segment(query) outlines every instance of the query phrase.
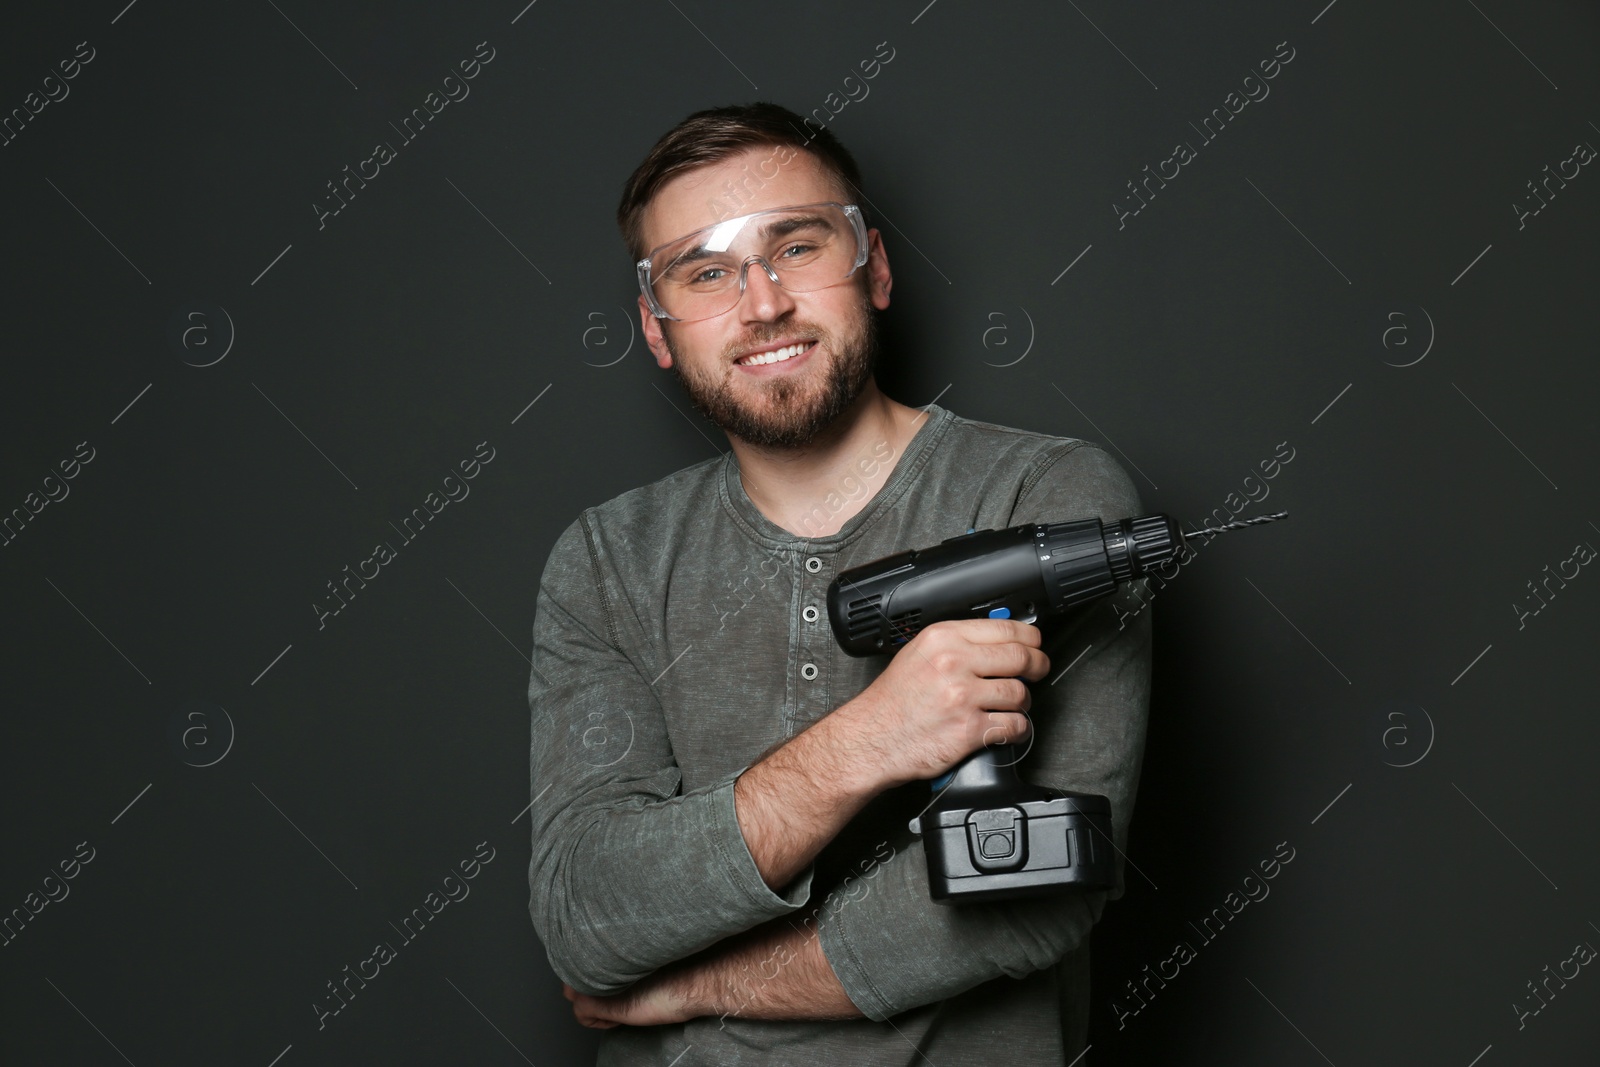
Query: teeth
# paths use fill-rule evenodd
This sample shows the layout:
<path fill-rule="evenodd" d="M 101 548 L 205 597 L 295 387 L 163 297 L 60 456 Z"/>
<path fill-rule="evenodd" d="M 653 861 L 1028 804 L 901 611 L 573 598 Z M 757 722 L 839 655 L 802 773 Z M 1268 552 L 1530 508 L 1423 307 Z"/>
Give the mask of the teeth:
<path fill-rule="evenodd" d="M 802 342 L 738 361 L 742 365 L 750 366 L 767 364 L 786 360 L 806 350 L 812 342 Z"/>

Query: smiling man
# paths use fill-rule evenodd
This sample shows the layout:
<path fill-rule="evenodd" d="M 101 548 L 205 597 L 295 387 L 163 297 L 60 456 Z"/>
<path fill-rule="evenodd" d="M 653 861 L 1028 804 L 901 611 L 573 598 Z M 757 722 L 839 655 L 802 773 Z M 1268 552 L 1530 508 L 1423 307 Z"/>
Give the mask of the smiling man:
<path fill-rule="evenodd" d="M 873 378 L 878 351 L 876 316 L 889 302 L 891 275 L 879 232 L 866 230 L 847 175 L 830 172 L 819 157 L 792 146 L 752 145 L 695 168 L 671 160 L 652 173 L 659 186 L 648 201 L 640 202 L 641 189 L 622 207 L 620 224 L 628 241 L 653 249 L 640 263 L 643 333 L 660 366 L 674 370 L 697 409 L 730 436 L 747 493 L 783 527 L 795 516 L 785 503 L 813 506 L 851 472 L 851 460 L 876 440 L 888 440 L 898 455 L 914 433 L 922 413 L 883 396 Z M 748 213 L 704 227 L 709 192 L 741 181 L 748 190 L 750 169 L 777 175 L 741 201 Z M 886 467 L 874 473 L 878 485 L 889 474 Z M 851 515 L 837 514 L 835 528 Z M 698 152 L 713 150 L 700 140 Z"/>
<path fill-rule="evenodd" d="M 1084 1048 L 1089 933 L 1107 901 L 1122 894 L 1120 850 L 1115 890 L 956 906 L 931 901 L 922 843 L 906 825 L 929 802 L 928 782 L 986 744 L 1032 739 L 1024 778 L 1111 798 L 1115 844 L 1125 850 L 1149 700 L 1150 618 L 1133 587 L 1040 628 L 1001 618 L 929 625 L 891 658 L 851 659 L 836 646 L 826 619 L 826 586 L 843 569 L 979 528 L 1143 513 L 1127 473 L 1097 444 L 965 419 L 933 404 L 915 410 L 879 392 L 877 315 L 888 307 L 892 280 L 881 232 L 868 225 L 857 165 L 827 130 L 805 134 L 799 115 L 767 103 L 697 112 L 663 136 L 626 184 L 617 220 L 638 272 L 643 331 L 659 366 L 674 371 L 696 408 L 727 434 L 732 450 L 582 512 L 552 547 L 538 589 L 530 680 L 532 833 L 529 912 L 580 1023 L 605 1030 L 600 1064 L 990 1064 L 1064 1064 Z"/>

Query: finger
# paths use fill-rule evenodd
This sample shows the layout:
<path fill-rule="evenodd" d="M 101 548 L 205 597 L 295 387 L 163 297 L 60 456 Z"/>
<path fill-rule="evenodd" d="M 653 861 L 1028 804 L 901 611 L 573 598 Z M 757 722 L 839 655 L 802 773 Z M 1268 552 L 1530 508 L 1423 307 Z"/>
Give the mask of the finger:
<path fill-rule="evenodd" d="M 1032 694 L 1025 684 L 1014 678 L 987 679 L 977 694 L 976 706 L 987 712 L 1027 713 L 1031 708 Z"/>
<path fill-rule="evenodd" d="M 957 620 L 965 624 L 973 624 L 964 628 L 963 635 L 974 642 L 991 643 L 1017 642 L 1035 647 L 1042 645 L 1042 636 L 1036 626 L 1012 619 L 991 618 L 987 619 Z"/>
<path fill-rule="evenodd" d="M 1050 657 L 1037 649 L 1030 649 L 1028 667 L 1019 674 L 1031 681 L 1039 681 L 1050 671 Z"/>
<path fill-rule="evenodd" d="M 1049 670 L 1049 659 L 1039 648 L 1008 642 L 1009 643 L 977 645 L 972 648 L 973 673 L 979 677 L 990 678 L 1024 677 L 1033 681 L 1039 680 Z"/>
<path fill-rule="evenodd" d="M 1038 647 L 1043 641 L 1036 626 L 1011 619 L 997 618 L 962 619 L 941 620 L 925 626 L 918 636 L 932 632 L 958 637 L 970 643 L 995 644 L 1013 641 Z"/>
<path fill-rule="evenodd" d="M 984 746 L 1003 744 L 1018 743 L 1027 740 L 1033 726 L 1027 716 L 1019 713 L 994 711 L 987 714 L 982 739 Z"/>
<path fill-rule="evenodd" d="M 619 1024 L 615 1021 L 608 1018 L 600 1012 L 597 999 L 586 995 L 577 994 L 572 998 L 574 1015 L 581 1025 L 591 1028 L 609 1028 Z"/>

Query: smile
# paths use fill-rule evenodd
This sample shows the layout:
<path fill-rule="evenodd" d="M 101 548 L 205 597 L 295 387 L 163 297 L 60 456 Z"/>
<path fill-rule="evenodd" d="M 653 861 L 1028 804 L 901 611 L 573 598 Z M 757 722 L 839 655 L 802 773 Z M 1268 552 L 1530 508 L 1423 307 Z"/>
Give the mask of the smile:
<path fill-rule="evenodd" d="M 786 361 L 809 350 L 816 343 L 808 341 L 761 353 L 737 360 L 736 364 L 740 366 L 759 366 Z"/>

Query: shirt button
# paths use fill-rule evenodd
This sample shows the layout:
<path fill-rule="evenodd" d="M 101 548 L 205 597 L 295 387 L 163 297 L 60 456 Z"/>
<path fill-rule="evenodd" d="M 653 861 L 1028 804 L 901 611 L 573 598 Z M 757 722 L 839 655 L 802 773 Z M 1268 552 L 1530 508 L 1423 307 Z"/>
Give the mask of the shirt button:
<path fill-rule="evenodd" d="M 814 680 L 818 674 L 818 667 L 813 663 L 807 663 L 802 666 L 800 673 L 805 680 Z"/>
<path fill-rule="evenodd" d="M 815 573 L 819 572 L 822 568 L 822 560 L 818 557 L 813 556 L 807 558 L 805 562 L 805 567 L 808 572 Z"/>
<path fill-rule="evenodd" d="M 802 613 L 804 620 L 808 622 L 815 622 L 819 617 L 819 610 L 814 606 L 806 606 Z"/>

